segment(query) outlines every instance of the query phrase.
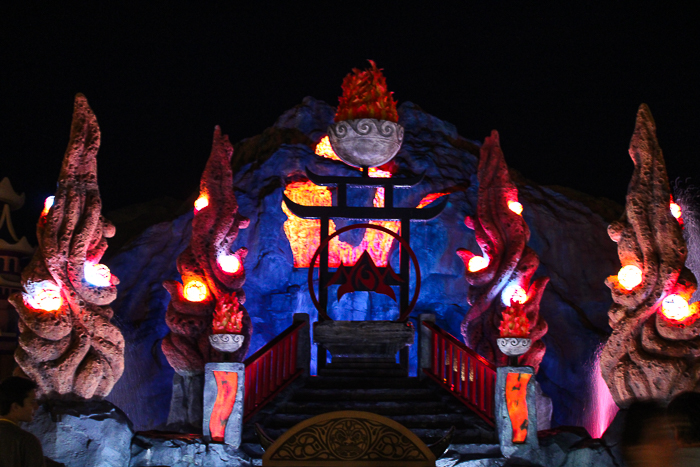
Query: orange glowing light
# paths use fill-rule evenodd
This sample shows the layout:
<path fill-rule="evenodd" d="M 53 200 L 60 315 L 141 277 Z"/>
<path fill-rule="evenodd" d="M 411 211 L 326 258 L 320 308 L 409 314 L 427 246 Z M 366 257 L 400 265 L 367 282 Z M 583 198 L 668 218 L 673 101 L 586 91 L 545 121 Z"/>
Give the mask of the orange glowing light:
<path fill-rule="evenodd" d="M 508 373 L 506 377 L 506 386 L 505 395 L 507 408 L 513 431 L 512 443 L 524 443 L 527 439 L 529 420 L 528 421 L 527 392 L 527 386 L 532 375 L 524 373 Z"/>
<path fill-rule="evenodd" d="M 193 302 L 200 302 L 206 299 L 207 295 L 207 288 L 205 284 L 199 280 L 194 279 L 188 282 L 184 287 L 183 292 L 184 296 L 188 301 Z"/>
<path fill-rule="evenodd" d="M 680 206 L 676 203 L 672 201 L 670 204 L 670 210 L 672 214 L 676 219 L 680 219 L 682 215 L 682 211 Z"/>
<path fill-rule="evenodd" d="M 217 262 L 220 268 L 225 272 L 229 274 L 233 274 L 239 271 L 242 265 L 237 255 L 230 255 L 223 253 L 217 257 Z"/>
<path fill-rule="evenodd" d="M 224 442 L 226 425 L 233 409 L 236 399 L 238 384 L 238 372 L 217 371 L 213 371 L 217 386 L 217 394 L 210 418 L 209 428 L 212 440 L 216 442 Z"/>
<path fill-rule="evenodd" d="M 632 265 L 627 265 L 620 269 L 618 276 L 618 280 L 621 286 L 627 290 L 631 290 L 638 286 L 643 281 L 642 272 L 638 266 Z"/>
<path fill-rule="evenodd" d="M 93 285 L 101 287 L 106 287 L 111 285 L 111 273 L 107 265 L 90 263 L 86 262 L 84 265 L 84 276 L 86 281 Z"/>
<path fill-rule="evenodd" d="M 489 265 L 489 261 L 488 257 L 477 256 L 473 256 L 468 263 L 468 268 L 469 272 L 476 272 L 485 269 Z"/>
<path fill-rule="evenodd" d="M 28 293 L 24 295 L 25 301 L 31 308 L 44 311 L 57 311 L 61 308 L 63 303 L 59 286 L 49 281 L 43 281 L 28 287 Z"/>
<path fill-rule="evenodd" d="M 55 197 L 54 196 L 50 196 L 45 199 L 44 206 L 43 211 L 42 209 L 41 215 L 42 217 L 47 215 L 52 206 L 53 206 Z"/>
<path fill-rule="evenodd" d="M 506 306 L 511 306 L 512 303 L 517 303 L 521 304 L 527 302 L 527 295 L 524 289 L 520 285 L 512 283 L 505 287 L 502 293 L 502 303 Z"/>
<path fill-rule="evenodd" d="M 448 194 L 449 193 L 431 193 L 422 198 L 417 207 L 419 209 L 421 209 L 430 204 L 436 200 Z"/>
<path fill-rule="evenodd" d="M 672 294 L 663 299 L 662 306 L 662 314 L 670 320 L 680 322 L 685 320 L 694 314 L 686 299 L 677 294 Z"/>
<path fill-rule="evenodd" d="M 200 195 L 194 203 L 195 212 L 197 212 L 203 209 L 209 205 L 209 200 L 207 195 L 205 194 L 200 194 Z"/>
<path fill-rule="evenodd" d="M 521 215 L 523 208 L 522 204 L 516 201 L 508 201 L 508 208 L 513 212 L 519 215 Z"/>
<path fill-rule="evenodd" d="M 328 136 L 324 136 L 316 146 L 315 149 L 315 154 L 322 157 L 331 159 L 341 161 L 341 160 L 335 153 L 330 143 Z"/>

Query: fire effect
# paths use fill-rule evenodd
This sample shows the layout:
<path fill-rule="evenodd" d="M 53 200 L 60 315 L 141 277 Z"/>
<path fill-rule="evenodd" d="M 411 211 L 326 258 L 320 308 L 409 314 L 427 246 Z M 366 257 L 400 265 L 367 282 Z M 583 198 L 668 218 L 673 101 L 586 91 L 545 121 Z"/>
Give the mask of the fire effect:
<path fill-rule="evenodd" d="M 674 202 L 672 196 L 671 198 L 670 205 L 670 209 L 672 216 L 678 220 L 682 223 L 682 211 L 681 206 Z"/>
<path fill-rule="evenodd" d="M 640 268 L 634 265 L 627 265 L 620 269 L 617 277 L 620 285 L 627 290 L 631 290 L 638 286 L 643 281 L 642 272 Z"/>
<path fill-rule="evenodd" d="M 217 258 L 217 262 L 222 271 L 229 274 L 234 274 L 241 270 L 242 265 L 240 260 L 237 255 L 230 255 L 223 253 L 225 254 L 220 254 Z"/>
<path fill-rule="evenodd" d="M 50 281 L 40 281 L 42 282 L 27 285 L 27 293 L 24 297 L 24 300 L 27 305 L 36 310 L 51 312 L 60 310 L 63 304 L 59 286 Z"/>
<path fill-rule="evenodd" d="M 469 272 L 476 272 L 485 269 L 489 264 L 489 260 L 487 257 L 479 256 L 473 256 L 468 262 L 468 268 Z"/>
<path fill-rule="evenodd" d="M 513 212 L 518 215 L 522 215 L 523 208 L 522 204 L 516 201 L 508 201 L 507 205 L 509 209 Z"/>
<path fill-rule="evenodd" d="M 507 409 L 513 430 L 513 434 L 512 443 L 524 443 L 527 437 L 528 429 L 528 411 L 526 395 L 527 395 L 527 386 L 532 375 L 523 373 L 508 373 L 506 379 L 506 393 L 505 391 Z"/>
<path fill-rule="evenodd" d="M 684 298 L 677 294 L 672 294 L 663 299 L 661 310 L 663 315 L 671 321 L 682 322 L 684 321 L 694 314 L 694 310 L 691 309 L 688 303 Z"/>
<path fill-rule="evenodd" d="M 44 207 L 41 213 L 41 217 L 43 217 L 47 215 L 52 206 L 53 206 L 55 197 L 54 196 L 50 196 L 46 198 L 44 203 Z"/>
<path fill-rule="evenodd" d="M 195 200 L 194 204 L 195 212 L 196 212 L 200 211 L 209 205 L 209 199 L 207 195 L 206 194 L 202 194 Z"/>
<path fill-rule="evenodd" d="M 95 264 L 86 262 L 84 265 L 84 276 L 86 281 L 93 285 L 100 287 L 107 287 L 111 285 L 111 273 L 109 268 L 103 264 Z"/>
<path fill-rule="evenodd" d="M 183 294 L 186 299 L 191 302 L 200 302 L 205 300 L 207 296 L 207 288 L 205 284 L 201 281 L 196 279 L 190 281 L 185 285 L 183 290 Z"/>
<path fill-rule="evenodd" d="M 217 386 L 217 396 L 212 411 L 210 419 L 209 428 L 212 440 L 216 442 L 224 442 L 226 425 L 227 425 L 228 419 L 232 412 L 236 399 L 238 384 L 238 372 L 217 371 L 213 371 Z"/>
<path fill-rule="evenodd" d="M 527 295 L 524 289 L 520 285 L 512 283 L 505 287 L 502 293 L 502 303 L 506 306 L 511 306 L 512 303 L 522 304 L 527 301 Z"/>

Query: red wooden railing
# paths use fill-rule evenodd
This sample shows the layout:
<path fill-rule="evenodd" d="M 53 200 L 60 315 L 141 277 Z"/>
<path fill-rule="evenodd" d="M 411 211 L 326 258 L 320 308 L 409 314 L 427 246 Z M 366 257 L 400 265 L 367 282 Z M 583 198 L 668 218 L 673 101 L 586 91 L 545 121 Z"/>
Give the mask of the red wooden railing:
<path fill-rule="evenodd" d="M 425 373 L 454 395 L 490 425 L 494 427 L 494 398 L 496 375 L 496 367 L 447 332 L 428 321 L 422 321 L 422 325 L 432 332 L 432 367 L 423 369 Z"/>
<path fill-rule="evenodd" d="M 245 360 L 244 422 L 248 421 L 251 417 L 304 371 L 303 369 L 297 368 L 297 351 L 299 339 L 299 330 L 308 325 L 308 321 L 297 321 L 263 347 Z"/>

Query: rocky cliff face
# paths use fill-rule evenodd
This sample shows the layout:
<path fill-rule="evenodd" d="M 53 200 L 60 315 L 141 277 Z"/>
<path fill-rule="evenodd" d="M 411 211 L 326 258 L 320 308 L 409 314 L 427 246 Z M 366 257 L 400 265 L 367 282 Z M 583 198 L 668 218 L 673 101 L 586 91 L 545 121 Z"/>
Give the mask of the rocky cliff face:
<path fill-rule="evenodd" d="M 603 279 L 619 270 L 615 244 L 609 240 L 606 230 L 608 223 L 619 216 L 621 208 L 608 201 L 597 199 L 563 188 L 541 187 L 513 173 L 531 235 L 530 245 L 542 260 L 535 277 L 546 275 L 552 278 L 544 293 L 540 312 L 549 324 L 549 332 L 544 338 L 547 348 L 538 376 L 543 389 L 554 401 L 554 424 L 581 424 L 585 412 L 592 410 L 588 392 L 595 351 L 608 336 L 607 312 L 612 300 Z M 273 126 L 260 135 L 238 143 L 233 156 L 234 188 L 241 214 L 250 219 L 250 226 L 241 232 L 232 248 L 247 247 L 245 292 L 254 330 L 250 351 L 254 351 L 291 324 L 293 312 L 309 313 L 313 322 L 317 314 L 307 291 L 307 268 L 295 268 L 292 249 L 283 228 L 288 216 L 282 211 L 282 195 L 287 184 L 303 179 L 305 168 L 322 175 L 356 175 L 358 171 L 340 162 L 314 155 L 314 147 L 333 120 L 334 108 L 308 97 L 299 106 L 284 113 Z M 423 279 L 420 297 L 413 314 L 436 313 L 437 324 L 460 337 L 460 322 L 469 308 L 463 263 L 455 252 L 460 247 L 479 253 L 472 231 L 463 224 L 466 216 L 476 213 L 476 169 L 479 144 L 459 136 L 454 126 L 428 114 L 410 102 L 399 107 L 400 122 L 405 128 L 404 144 L 397 156 L 398 176 L 425 173 L 424 183 L 395 193 L 396 206 L 416 206 L 427 194 L 451 192 L 446 209 L 433 221 L 412 223 L 411 245 L 418 258 Z M 166 422 L 173 371 L 164 359 L 158 344 L 167 332 L 163 317 L 170 297 L 160 284 L 166 279 L 178 278 L 174 260 L 189 242 L 192 212 L 167 222 L 151 226 L 119 251 L 108 265 L 122 280 L 114 310 L 127 341 L 126 372 L 109 398 L 126 411 L 138 429 L 150 428 Z M 393 319 L 399 314 L 395 303 L 387 297 L 360 292 L 346 295 L 329 307 L 329 315 L 335 319 Z M 349 204 L 372 203 L 373 189 L 353 189 L 349 194 Z M 342 234 L 340 239 L 353 247 L 361 243 L 362 231 Z M 398 268 L 398 250 L 394 244 L 389 261 Z M 347 224 L 338 220 L 338 229 Z"/>

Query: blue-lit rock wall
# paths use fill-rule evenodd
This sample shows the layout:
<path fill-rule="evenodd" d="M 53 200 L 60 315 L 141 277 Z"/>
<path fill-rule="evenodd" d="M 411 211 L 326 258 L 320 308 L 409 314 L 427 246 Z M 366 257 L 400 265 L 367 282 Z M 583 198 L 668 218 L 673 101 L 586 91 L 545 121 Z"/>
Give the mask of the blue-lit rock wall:
<path fill-rule="evenodd" d="M 591 403 L 588 399 L 589 372 L 596 348 L 609 334 L 606 312 L 612 300 L 603 280 L 619 268 L 615 244 L 607 238 L 606 225 L 620 214 L 618 206 L 570 190 L 543 188 L 514 174 L 531 234 L 530 246 L 540 255 L 541 265 L 537 274 L 551 277 L 542 302 L 541 312 L 549 324 L 549 334 L 544 338 L 547 349 L 538 377 L 544 391 L 554 400 L 554 424 L 580 424 Z M 282 228 L 287 218 L 281 207 L 284 185 L 303 176 L 306 167 L 318 174 L 356 176 L 358 171 L 339 162 L 315 156 L 311 142 L 319 141 L 333 118 L 334 108 L 308 97 L 302 104 L 280 116 L 272 131 L 292 131 L 302 135 L 306 143 L 280 143 L 270 148 L 269 138 L 259 158 L 239 168 L 234 177 L 234 186 L 241 213 L 252 220 L 249 227 L 241 232 L 233 249 L 244 246 L 250 250 L 246 262 L 246 305 L 255 326 L 251 354 L 291 324 L 293 312 L 310 313 L 313 322 L 317 314 L 309 296 L 306 268 L 294 268 L 292 250 Z M 423 279 L 420 297 L 413 314 L 436 313 L 438 324 L 460 338 L 460 323 L 469 307 L 466 300 L 468 286 L 464 278 L 464 265 L 455 253 L 459 247 L 479 251 L 472 232 L 464 224 L 464 217 L 475 213 L 477 185 L 476 174 L 478 143 L 459 136 L 454 126 L 422 111 L 417 105 L 405 103 L 399 107 L 400 122 L 405 128 L 404 144 L 396 158 L 401 174 L 425 174 L 424 183 L 409 189 L 395 191 L 396 206 L 416 206 L 426 194 L 454 190 L 443 213 L 433 221 L 412 223 L 410 243 L 418 258 Z M 160 352 L 160 340 L 168 332 L 163 319 L 169 298 L 160 283 L 176 276 L 175 259 L 189 241 L 191 213 L 170 222 L 152 226 L 113 257 L 109 265 L 122 282 L 114 309 L 127 341 L 126 372 L 109 398 L 129 415 L 138 429 L 151 428 L 166 423 L 173 372 Z M 331 291 L 330 315 L 336 319 L 392 319 L 397 316 L 397 305 L 388 297 L 364 292 L 346 295 L 337 303 Z M 355 188 L 348 197 L 351 204 L 370 203 L 374 192 Z M 340 238 L 356 246 L 362 236 L 351 232 Z M 398 270 L 398 252 L 395 245 L 390 260 Z"/>

